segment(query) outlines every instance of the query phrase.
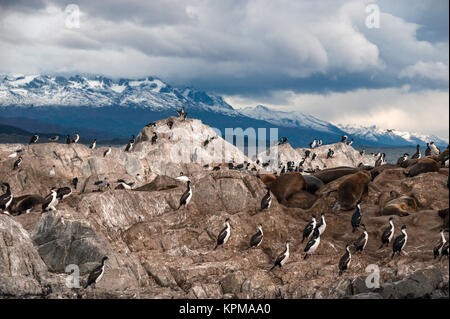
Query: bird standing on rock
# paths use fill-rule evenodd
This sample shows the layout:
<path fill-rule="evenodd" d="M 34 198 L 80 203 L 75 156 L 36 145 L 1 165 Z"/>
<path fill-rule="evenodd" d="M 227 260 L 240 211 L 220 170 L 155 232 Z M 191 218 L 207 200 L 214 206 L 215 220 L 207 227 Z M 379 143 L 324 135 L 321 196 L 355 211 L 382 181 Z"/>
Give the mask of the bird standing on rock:
<path fill-rule="evenodd" d="M 184 206 L 186 208 L 189 203 L 191 199 L 193 194 L 191 186 L 191 182 L 189 179 L 187 182 L 187 189 L 184 193 L 180 199 L 179 206 L 177 209 L 177 210 L 181 208 L 181 206 Z"/>
<path fill-rule="evenodd" d="M 0 196 L 0 209 L 2 209 L 4 213 L 9 215 L 8 211 L 7 210 L 10 205 L 11 204 L 14 197 L 11 191 L 10 186 L 8 183 L 3 183 L 3 184 L 6 188 L 6 192 Z"/>
<path fill-rule="evenodd" d="M 262 243 L 264 234 L 263 233 L 262 224 L 258 224 L 257 229 L 259 230 L 251 237 L 250 241 L 250 245 L 248 249 L 255 247 L 260 247 L 258 246 Z"/>
<path fill-rule="evenodd" d="M 71 138 L 69 134 L 67 134 L 66 137 L 66 144 L 69 144 L 67 145 L 71 144 Z"/>
<path fill-rule="evenodd" d="M 108 148 L 103 154 L 104 157 L 108 156 L 111 152 L 112 150 L 110 145 Z"/>
<path fill-rule="evenodd" d="M 91 149 L 95 149 L 97 141 L 95 138 L 94 141 L 91 143 L 90 148 Z"/>
<path fill-rule="evenodd" d="M 56 187 L 52 187 L 50 192 L 51 193 L 46 196 L 42 205 L 42 212 L 49 211 L 47 210 L 51 210 L 55 211 L 56 209 L 55 207 L 58 203 L 59 202 L 57 198 L 57 192 L 55 188 Z"/>
<path fill-rule="evenodd" d="M 217 240 L 215 248 L 212 250 L 216 250 L 219 246 L 223 246 L 222 247 L 226 244 L 229 239 L 231 233 L 231 229 L 230 220 L 228 217 L 225 221 L 225 228 L 222 229 L 217 238 Z"/>
<path fill-rule="evenodd" d="M 263 198 L 262 197 L 261 204 L 261 210 L 264 210 L 269 209 L 272 201 L 272 197 L 270 191 L 270 190 L 267 186 L 267 191 Z"/>
<path fill-rule="evenodd" d="M 101 263 L 100 265 L 99 265 L 91 271 L 86 282 L 83 287 L 85 290 L 88 286 L 92 285 L 95 287 L 95 286 L 102 278 L 104 274 L 105 270 L 105 261 L 109 258 L 106 256 L 102 258 Z"/>
<path fill-rule="evenodd" d="M 273 266 L 272 267 L 269 271 L 269 272 L 273 270 L 274 268 L 278 266 L 284 271 L 282 267 L 286 263 L 289 258 L 290 253 L 289 252 L 290 241 L 288 240 L 287 240 L 285 245 L 285 249 L 276 259 Z"/>
<path fill-rule="evenodd" d="M 32 144 L 37 142 L 39 138 L 39 136 L 36 132 L 31 138 L 29 144 Z"/>
<path fill-rule="evenodd" d="M 312 237 L 308 242 L 304 250 L 305 256 L 304 254 L 304 259 L 307 259 L 309 255 L 312 255 L 317 249 L 320 243 L 320 233 L 318 228 L 316 227 L 314 230 L 313 236 Z"/>
<path fill-rule="evenodd" d="M 381 238 L 382 243 L 380 247 L 378 248 L 381 249 L 384 245 L 388 246 L 392 239 L 394 234 L 394 229 L 395 229 L 393 221 L 393 217 L 390 217 L 389 220 L 389 225 L 384 231 Z"/>
<path fill-rule="evenodd" d="M 78 143 L 78 142 L 80 138 L 78 132 L 76 132 L 73 139 L 72 138 L 72 143 Z"/>
<path fill-rule="evenodd" d="M 13 169 L 14 170 L 18 169 L 22 163 L 23 159 L 22 160 L 22 156 L 18 156 L 20 157 L 14 162 Z"/>
<path fill-rule="evenodd" d="M 151 143 L 152 145 L 156 143 L 157 141 L 158 136 L 156 132 L 152 133 L 154 134 L 152 137 Z"/>
<path fill-rule="evenodd" d="M 339 276 L 341 276 L 342 275 L 344 271 L 348 269 L 351 261 L 351 258 L 350 245 L 347 244 L 346 247 L 346 251 L 344 255 L 341 258 L 339 262 L 338 269 L 339 267 Z"/>
<path fill-rule="evenodd" d="M 360 226 L 363 228 L 363 232 L 353 245 L 356 247 L 356 252 L 361 252 L 362 254 L 368 241 L 368 233 L 364 225 Z"/>
<path fill-rule="evenodd" d="M 302 242 L 303 243 L 306 238 L 310 238 L 313 233 L 313 232 L 316 227 L 317 222 L 316 221 L 316 215 L 314 214 L 312 214 L 312 216 L 311 220 L 305 227 L 303 231 L 303 235 Z"/>
<path fill-rule="evenodd" d="M 393 251 L 391 259 L 392 258 L 393 258 L 398 251 L 399 255 L 402 255 L 402 252 L 407 242 L 408 238 L 408 236 L 406 232 L 406 225 L 401 226 L 401 230 L 402 234 L 396 237 L 393 244 Z"/>
<path fill-rule="evenodd" d="M 442 229 L 441 228 L 440 233 L 441 239 L 438 245 L 434 248 L 433 252 L 434 256 L 434 258 L 436 258 L 443 253 L 442 252 L 444 246 L 446 242 L 446 240 L 444 234 L 444 230 Z"/>
<path fill-rule="evenodd" d="M 356 207 L 355 211 L 352 216 L 351 220 L 352 230 L 353 234 L 356 230 L 356 229 L 362 225 L 363 225 L 361 221 L 362 219 L 361 207 L 360 205 L 361 201 L 358 201 Z"/>

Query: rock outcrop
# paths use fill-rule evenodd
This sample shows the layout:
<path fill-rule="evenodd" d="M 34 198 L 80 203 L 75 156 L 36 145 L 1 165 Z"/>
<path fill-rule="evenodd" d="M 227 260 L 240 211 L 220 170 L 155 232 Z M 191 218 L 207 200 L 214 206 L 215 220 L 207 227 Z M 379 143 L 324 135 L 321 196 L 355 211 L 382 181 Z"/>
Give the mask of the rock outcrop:
<path fill-rule="evenodd" d="M 46 196 L 52 186 L 70 186 L 74 177 L 79 177 L 79 184 L 73 194 L 59 203 L 54 211 L 41 213 L 39 206 L 28 214 L 10 215 L 0 214 L 0 297 L 33 298 L 435 298 L 448 297 L 448 258 L 434 259 L 432 250 L 439 239 L 439 232 L 449 204 L 447 182 L 448 168 L 407 177 L 401 167 L 381 170 L 369 184 L 361 205 L 365 225 L 369 234 L 369 240 L 364 254 L 354 254 L 350 269 L 339 278 L 337 266 L 346 244 L 355 240 L 361 233 L 352 234 L 350 220 L 353 210 L 345 211 L 339 208 L 337 190 L 348 176 L 365 169 L 356 167 L 361 163 L 373 166 L 373 160 L 342 143 L 314 148 L 319 160 L 331 146 L 335 151 L 335 159 L 322 160 L 328 168 L 343 166 L 348 167 L 312 174 L 324 183 L 312 191 L 304 185 L 293 192 L 282 206 L 274 194 L 269 210 L 260 211 L 260 202 L 266 192 L 266 185 L 278 181 L 276 176 L 259 178 L 252 170 L 226 168 L 228 160 L 216 160 L 202 144 L 215 133 L 195 120 L 181 121 L 173 118 L 172 130 L 167 126 L 167 119 L 146 128 L 137 137 L 135 146 L 131 152 L 124 152 L 123 148 L 114 148 L 107 157 L 103 157 L 104 147 L 92 150 L 83 145 L 74 144 L 0 145 L 0 181 L 9 183 L 16 198 L 26 195 Z M 327 226 L 315 255 L 304 261 L 301 233 L 313 214 L 326 213 Z M 390 216 L 394 216 L 397 236 L 401 225 L 407 225 L 409 237 L 405 256 L 391 258 L 391 247 L 379 249 L 381 234 Z M 172 131 L 182 127 L 186 139 L 193 141 L 184 150 L 207 161 L 173 162 L 170 156 L 181 139 Z M 94 289 L 68 285 L 68 281 L 83 284 L 90 270 L 97 265 L 103 256 L 108 256 L 105 275 Z M 292 251 L 285 272 L 278 269 L 268 271 L 288 238 L 292 244 Z M 186 190 L 185 182 L 173 179 L 182 173 L 190 178 L 194 196 L 188 206 L 178 209 L 180 197 Z M 213 250 L 218 235 L 226 218 L 230 218 L 232 227 L 230 239 L 224 247 Z M 368 265 L 376 265 L 380 272 L 380 288 L 368 289 L 365 282 Z M 248 249 L 250 238 L 259 223 L 263 224 L 264 240 L 259 248 Z M 22 147 L 23 165 L 17 170 L 12 170 L 13 159 L 7 156 Z M 118 179 L 136 183 L 132 189 L 114 189 Z M 106 177 L 111 184 L 111 188 L 98 189 L 93 183 Z M 234 148 L 237 155 L 235 163 L 252 162 Z M 302 150 L 292 150 L 288 155 L 303 157 Z M 54 164 L 56 173 L 53 178 L 47 173 Z M 224 143 L 218 136 L 207 144 Z M 153 132 L 157 132 L 158 140 L 152 145 Z M 262 174 L 264 170 L 257 163 L 252 163 Z M 295 159 L 287 156 L 283 161 Z"/>

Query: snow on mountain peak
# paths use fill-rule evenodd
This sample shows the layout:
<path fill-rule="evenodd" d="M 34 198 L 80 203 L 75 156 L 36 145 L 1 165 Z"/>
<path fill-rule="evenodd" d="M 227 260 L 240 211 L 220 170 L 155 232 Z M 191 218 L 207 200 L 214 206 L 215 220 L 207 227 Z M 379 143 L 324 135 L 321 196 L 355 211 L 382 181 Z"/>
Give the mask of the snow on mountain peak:
<path fill-rule="evenodd" d="M 200 91 L 173 88 L 158 78 L 152 77 L 137 79 L 121 79 L 117 81 L 103 76 L 85 76 L 75 75 L 67 78 L 62 76 L 33 75 L 21 76 L 0 76 L 0 107 L 9 105 L 20 106 L 87 106 L 96 107 L 117 105 L 115 106 L 123 106 L 142 107 L 161 110 L 179 108 L 183 106 L 192 108 L 205 109 L 216 111 L 225 110 L 229 111 L 234 109 L 219 96 Z"/>

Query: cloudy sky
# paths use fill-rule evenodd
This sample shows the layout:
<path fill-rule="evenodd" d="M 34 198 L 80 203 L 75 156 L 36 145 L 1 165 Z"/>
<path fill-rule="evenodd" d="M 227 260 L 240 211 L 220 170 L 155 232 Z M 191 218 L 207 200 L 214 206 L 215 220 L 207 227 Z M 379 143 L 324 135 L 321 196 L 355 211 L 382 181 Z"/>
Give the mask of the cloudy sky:
<path fill-rule="evenodd" d="M 223 95 L 235 108 L 261 104 L 282 110 L 298 110 L 335 123 L 371 125 L 435 134 L 449 138 L 449 0 L 346 1 L 332 0 L 228 0 L 224 1 L 192 0 L 111 1 L 0 0 L 0 74 L 99 74 L 115 78 L 126 77 L 158 76 L 174 86 L 189 86 Z M 79 25 L 74 12 L 70 3 L 79 9 Z"/>

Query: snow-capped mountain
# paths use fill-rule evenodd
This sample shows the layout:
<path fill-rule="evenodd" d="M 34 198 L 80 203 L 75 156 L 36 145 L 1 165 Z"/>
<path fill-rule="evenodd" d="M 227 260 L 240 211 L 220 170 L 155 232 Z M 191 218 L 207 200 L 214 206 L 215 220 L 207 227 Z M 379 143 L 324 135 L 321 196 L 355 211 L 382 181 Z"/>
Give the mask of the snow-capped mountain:
<path fill-rule="evenodd" d="M 375 125 L 367 127 L 362 126 L 342 125 L 338 124 L 337 126 L 341 129 L 346 132 L 352 137 L 356 139 L 365 140 L 373 143 L 374 144 L 390 146 L 401 146 L 414 145 L 418 144 L 423 145 L 433 140 L 437 145 L 446 146 L 448 141 L 436 136 L 412 132 L 399 131 L 394 129 L 384 129 L 380 128 Z"/>
<path fill-rule="evenodd" d="M 77 75 L 69 77 L 41 75 L 0 76 L 0 122 L 9 125 L 13 122 L 15 127 L 34 132 L 41 132 L 47 123 L 56 133 L 67 134 L 77 130 L 86 137 L 121 138 L 137 133 L 145 124 L 176 114 L 176 110 L 184 106 L 189 117 L 195 117 L 207 124 L 224 132 L 225 128 L 278 128 L 278 137 L 286 136 L 293 147 L 306 147 L 314 138 L 322 139 L 324 143 L 335 143 L 344 134 L 351 135 L 355 140 L 355 145 L 381 145 L 400 146 L 424 143 L 433 139 L 439 146 L 448 143 L 436 137 L 397 131 L 390 133 L 373 127 L 365 128 L 357 128 L 346 126 L 336 126 L 330 123 L 302 113 L 277 111 L 261 105 L 239 109 L 234 108 L 217 95 L 189 88 L 176 88 L 155 77 L 149 77 L 138 79 L 120 79 L 116 80 L 101 76 L 83 76 Z M 268 136 L 267 140 L 276 139 Z"/>
<path fill-rule="evenodd" d="M 9 105 L 22 106 L 84 106 L 99 107 L 110 106 L 135 107 L 145 107 L 157 110 L 178 109 L 182 106 L 217 111 L 234 110 L 221 97 L 203 92 L 190 89 L 179 89 L 173 88 L 159 79 L 151 77 L 135 80 L 127 79 L 113 80 L 102 76 L 86 77 L 77 75 L 67 78 L 61 76 L 33 75 L 26 76 L 0 76 L 0 107 Z"/>
<path fill-rule="evenodd" d="M 328 132 L 340 133 L 340 130 L 335 126 L 330 123 L 316 118 L 310 115 L 305 114 L 300 112 L 292 112 L 278 111 L 265 106 L 259 105 L 255 107 L 246 107 L 239 110 L 240 113 L 244 115 L 254 119 L 263 120 L 278 126 L 295 128 L 296 127 L 308 127 L 319 131 Z"/>

